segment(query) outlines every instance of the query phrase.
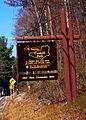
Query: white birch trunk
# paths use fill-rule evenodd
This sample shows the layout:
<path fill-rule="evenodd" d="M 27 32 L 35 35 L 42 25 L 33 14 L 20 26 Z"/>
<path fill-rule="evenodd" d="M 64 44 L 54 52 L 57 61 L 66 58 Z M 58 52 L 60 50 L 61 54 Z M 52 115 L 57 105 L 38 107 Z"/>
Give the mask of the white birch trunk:
<path fill-rule="evenodd" d="M 34 4 L 34 8 L 36 15 L 39 26 L 40 31 L 40 35 L 43 36 L 42 26 L 40 21 L 39 20 L 39 15 L 37 9 L 37 7 L 34 0 L 32 0 Z"/>
<path fill-rule="evenodd" d="M 51 13 L 49 5 L 49 1 L 48 3 L 48 22 L 50 30 L 51 35 L 53 35 L 53 30 L 51 17 Z"/>

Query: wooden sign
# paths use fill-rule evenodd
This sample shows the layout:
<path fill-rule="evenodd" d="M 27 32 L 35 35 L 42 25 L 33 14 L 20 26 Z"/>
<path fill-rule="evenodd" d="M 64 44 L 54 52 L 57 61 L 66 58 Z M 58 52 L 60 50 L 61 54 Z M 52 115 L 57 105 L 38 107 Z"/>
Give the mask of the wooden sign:
<path fill-rule="evenodd" d="M 23 43 L 17 43 L 17 47 L 18 59 L 18 65 L 19 79 L 22 80 L 56 80 L 57 78 L 57 58 L 56 43 L 55 41 L 51 42 L 44 42 L 40 41 L 41 42 L 35 42 L 31 41 L 33 42 Z"/>

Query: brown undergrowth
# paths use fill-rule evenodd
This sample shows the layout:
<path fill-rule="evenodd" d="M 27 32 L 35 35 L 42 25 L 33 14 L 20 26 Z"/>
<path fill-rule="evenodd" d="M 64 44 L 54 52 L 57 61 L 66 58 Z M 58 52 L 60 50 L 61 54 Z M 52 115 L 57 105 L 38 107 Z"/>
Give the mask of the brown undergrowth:
<path fill-rule="evenodd" d="M 6 106 L 4 111 L 5 111 L 4 119 L 2 120 L 86 120 L 86 94 L 83 94 L 79 95 L 75 101 L 70 103 L 65 102 L 55 103 L 47 104 L 49 103 L 45 100 L 46 101 L 39 101 L 37 100 L 35 95 L 31 95 L 25 94 L 26 95 L 19 96 L 13 97 L 15 98 L 10 98 L 8 103 L 7 106 Z"/>

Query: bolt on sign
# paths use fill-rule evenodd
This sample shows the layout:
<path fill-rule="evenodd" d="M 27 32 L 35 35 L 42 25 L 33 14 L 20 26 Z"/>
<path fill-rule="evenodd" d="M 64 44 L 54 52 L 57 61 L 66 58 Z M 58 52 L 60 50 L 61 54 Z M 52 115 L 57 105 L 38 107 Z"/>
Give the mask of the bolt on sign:
<path fill-rule="evenodd" d="M 22 80 L 57 80 L 57 57 L 56 42 L 54 41 L 43 41 L 45 42 L 39 41 L 27 41 L 29 42 L 20 43 L 22 42 L 17 43 L 17 47 L 18 61 L 18 67 L 19 79 Z"/>

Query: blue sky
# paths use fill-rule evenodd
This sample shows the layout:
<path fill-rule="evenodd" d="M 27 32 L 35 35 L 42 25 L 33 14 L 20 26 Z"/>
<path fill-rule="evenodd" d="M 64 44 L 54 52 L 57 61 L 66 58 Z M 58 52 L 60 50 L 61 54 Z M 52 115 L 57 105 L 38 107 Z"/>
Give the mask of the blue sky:
<path fill-rule="evenodd" d="M 8 38 L 8 46 L 13 45 L 14 45 L 13 53 L 14 57 L 16 54 L 16 46 L 15 48 L 16 44 L 15 40 L 11 40 L 9 39 L 14 37 L 12 34 L 14 29 L 15 21 L 17 19 L 14 19 L 18 16 L 16 16 L 18 11 L 17 8 L 14 8 L 9 6 L 5 4 L 4 5 L 4 0 L 0 0 L 0 36 L 6 36 L 4 37 Z"/>

